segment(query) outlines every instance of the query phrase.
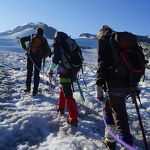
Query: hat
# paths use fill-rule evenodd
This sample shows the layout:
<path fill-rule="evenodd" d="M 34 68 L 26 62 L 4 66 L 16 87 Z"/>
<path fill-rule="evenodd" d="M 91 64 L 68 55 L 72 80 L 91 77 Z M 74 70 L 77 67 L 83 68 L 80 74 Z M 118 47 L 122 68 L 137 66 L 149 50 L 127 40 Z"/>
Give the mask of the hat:
<path fill-rule="evenodd" d="M 38 27 L 36 31 L 38 34 L 43 34 L 43 28 L 42 27 Z"/>

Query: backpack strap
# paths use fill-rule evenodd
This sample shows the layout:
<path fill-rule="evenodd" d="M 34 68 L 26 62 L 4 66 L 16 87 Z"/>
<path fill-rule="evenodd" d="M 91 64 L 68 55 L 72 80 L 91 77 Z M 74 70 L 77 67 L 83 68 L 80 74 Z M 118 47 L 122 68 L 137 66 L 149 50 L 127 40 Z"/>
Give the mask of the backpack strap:
<path fill-rule="evenodd" d="M 66 54 L 64 49 L 60 46 L 61 56 L 62 61 L 62 65 L 67 69 L 71 69 L 72 68 L 67 59 Z"/>

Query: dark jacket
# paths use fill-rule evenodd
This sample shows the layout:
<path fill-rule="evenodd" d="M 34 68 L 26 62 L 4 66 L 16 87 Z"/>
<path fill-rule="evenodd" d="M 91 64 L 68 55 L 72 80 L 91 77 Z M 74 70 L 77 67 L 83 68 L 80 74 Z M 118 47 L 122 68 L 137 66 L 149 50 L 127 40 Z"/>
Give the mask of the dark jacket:
<path fill-rule="evenodd" d="M 120 77 L 115 70 L 113 66 L 112 52 L 111 47 L 109 40 L 110 38 L 109 34 L 104 36 L 100 39 L 98 39 L 97 44 L 98 57 L 98 61 L 97 78 L 96 83 L 99 87 L 100 86 L 104 85 L 107 80 L 107 83 L 113 83 L 114 85 L 114 82 L 116 86 L 123 86 L 124 82 L 122 78 L 120 78 Z"/>
<path fill-rule="evenodd" d="M 61 53 L 60 44 L 59 43 L 55 41 L 53 44 L 52 49 L 53 47 L 53 53 L 52 62 L 56 64 L 57 65 L 60 63 L 61 59 Z"/>
<path fill-rule="evenodd" d="M 21 38 L 20 40 L 22 48 L 26 50 L 31 48 L 29 48 L 30 46 L 32 41 L 32 37 L 36 34 L 31 34 L 33 35 L 29 35 Z M 45 39 L 43 35 L 40 34 L 39 37 L 40 35 L 43 39 L 43 52 L 41 56 L 43 57 L 47 57 L 47 56 L 51 57 L 51 50 L 46 39 Z M 27 47 L 26 42 L 28 42 L 28 46 Z M 37 53 L 36 55 L 38 55 Z"/>
<path fill-rule="evenodd" d="M 52 58 L 52 62 L 57 65 L 59 65 L 59 66 L 68 70 L 72 69 L 72 67 L 69 62 L 66 56 L 66 52 L 63 51 L 65 51 L 61 43 L 57 41 L 56 40 L 53 44 L 52 49 L 53 47 L 53 54 L 54 54 Z"/>
<path fill-rule="evenodd" d="M 77 73 L 80 69 L 80 67 L 72 68 L 72 67 L 69 62 L 66 56 L 66 53 L 63 51 L 65 51 L 63 47 L 63 39 L 66 39 L 68 36 L 66 34 L 62 34 L 61 31 L 56 37 L 54 40 L 54 42 L 52 48 L 53 52 L 52 63 L 56 64 L 57 65 L 58 65 L 57 71 L 59 71 L 56 73 L 60 74 L 60 78 L 60 82 L 65 82 L 61 80 L 63 78 L 71 78 L 68 80 L 70 80 L 69 82 L 75 81 L 77 76 Z M 65 74 L 64 72 L 65 70 Z"/>
<path fill-rule="evenodd" d="M 100 39 L 98 39 L 97 44 L 98 61 L 97 77 L 97 79 L 96 84 L 100 86 L 104 85 L 105 81 L 107 81 L 109 77 L 109 70 L 110 72 L 109 68 L 112 68 L 112 59 L 111 55 L 112 56 L 110 48 L 111 48 L 110 45 L 109 40 L 109 36 L 104 36 Z"/>
<path fill-rule="evenodd" d="M 52 61 L 53 63 L 61 65 L 62 63 L 62 41 L 68 37 L 68 35 L 63 32 L 56 32 L 54 42 L 52 48 L 53 46 L 53 51 L 54 55 L 52 59 Z"/>

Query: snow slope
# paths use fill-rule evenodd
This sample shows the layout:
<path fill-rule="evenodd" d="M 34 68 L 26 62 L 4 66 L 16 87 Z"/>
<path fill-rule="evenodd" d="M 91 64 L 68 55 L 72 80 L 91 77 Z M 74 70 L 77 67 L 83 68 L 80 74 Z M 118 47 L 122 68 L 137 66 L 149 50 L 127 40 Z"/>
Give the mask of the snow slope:
<path fill-rule="evenodd" d="M 11 52 L 0 51 L 0 63 L 1 61 L 0 70 L 0 121 L 0 150 L 69 150 L 97 150 L 102 149 L 101 139 L 104 133 L 104 125 L 102 117 L 102 110 L 100 105 L 95 99 L 95 86 L 94 88 L 95 81 L 96 67 L 95 60 L 90 58 L 90 65 L 87 57 L 85 57 L 85 61 L 86 65 L 84 69 L 84 79 L 86 83 L 86 87 L 81 77 L 80 82 L 86 100 L 84 104 L 82 103 L 80 95 L 77 87 L 75 83 L 75 91 L 74 96 L 77 101 L 79 112 L 79 127 L 72 127 L 68 125 L 66 121 L 67 111 L 64 116 L 60 116 L 54 109 L 57 100 L 58 88 L 56 88 L 53 95 L 51 95 L 51 92 L 48 86 L 43 79 L 46 78 L 45 73 L 42 78 L 39 89 L 39 94 L 35 97 L 33 97 L 29 94 L 25 95 L 23 91 L 25 87 L 26 69 L 26 59 L 24 54 L 17 53 Z M 150 116 L 150 104 L 149 100 L 150 98 L 149 94 L 150 90 L 150 78 L 149 71 L 146 71 L 146 78 L 145 82 L 140 82 L 141 94 L 141 100 L 143 105 L 146 109 L 140 109 L 145 129 L 149 142 L 150 142 L 149 136 L 150 134 L 150 124 L 149 120 Z M 142 149 L 143 149 L 143 142 L 134 104 L 133 105 L 130 99 L 127 103 L 127 107 L 129 115 L 130 120 L 131 130 L 134 136 L 134 143 Z M 50 61 L 49 58 L 46 62 L 46 66 L 45 71 L 47 70 Z M 88 51 L 84 51 L 84 56 L 91 55 Z"/>

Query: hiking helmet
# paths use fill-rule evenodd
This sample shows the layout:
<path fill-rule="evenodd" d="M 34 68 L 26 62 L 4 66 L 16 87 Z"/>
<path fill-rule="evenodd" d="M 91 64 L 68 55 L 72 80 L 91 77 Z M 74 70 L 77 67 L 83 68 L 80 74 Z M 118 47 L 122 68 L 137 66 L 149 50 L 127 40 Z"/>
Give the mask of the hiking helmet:
<path fill-rule="evenodd" d="M 42 27 L 38 27 L 36 31 L 38 34 L 43 34 L 43 28 Z"/>

